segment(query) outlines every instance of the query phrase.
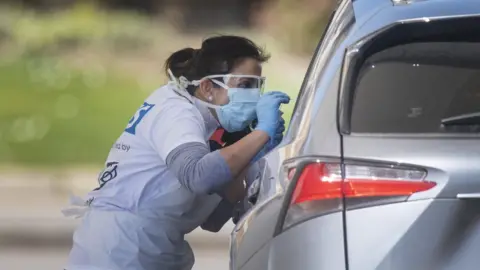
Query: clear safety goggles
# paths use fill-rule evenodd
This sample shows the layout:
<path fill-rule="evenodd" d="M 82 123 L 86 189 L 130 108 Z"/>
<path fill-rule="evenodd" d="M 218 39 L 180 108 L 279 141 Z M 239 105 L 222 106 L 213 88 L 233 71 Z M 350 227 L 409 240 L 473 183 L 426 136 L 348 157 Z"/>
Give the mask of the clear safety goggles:
<path fill-rule="evenodd" d="M 216 84 L 226 89 L 232 88 L 255 89 L 259 89 L 262 94 L 265 87 L 265 83 L 266 77 L 251 75 L 225 74 L 227 75 L 213 75 L 207 76 L 199 80 L 195 80 L 190 83 L 193 85 L 198 86 L 201 81 L 208 79 L 212 81 Z"/>
<path fill-rule="evenodd" d="M 173 74 L 170 69 L 167 69 L 171 81 L 170 82 L 177 86 L 179 90 L 186 92 L 188 85 L 199 86 L 201 82 L 207 79 L 222 87 L 226 89 L 232 88 L 255 89 L 259 89 L 260 94 L 263 94 L 265 85 L 266 78 L 264 77 L 252 75 L 240 75 L 236 74 L 216 75 L 210 75 L 198 80 L 189 81 L 186 77 L 182 76 L 176 78 Z M 191 102 L 194 102 L 190 95 L 184 95 L 183 93 L 176 90 L 178 94 L 179 94 L 186 98 Z"/>

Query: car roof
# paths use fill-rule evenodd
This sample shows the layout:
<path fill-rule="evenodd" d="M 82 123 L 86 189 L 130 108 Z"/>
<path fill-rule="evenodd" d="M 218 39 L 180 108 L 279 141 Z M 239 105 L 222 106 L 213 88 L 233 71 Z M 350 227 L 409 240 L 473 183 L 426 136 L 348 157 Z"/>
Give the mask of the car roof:
<path fill-rule="evenodd" d="M 475 16 L 480 16 L 480 0 L 464 0 L 460 1 L 456 0 L 356 0 L 351 2 L 353 7 L 355 18 L 355 24 L 351 32 L 348 43 L 352 44 L 375 32 L 394 24 L 412 21 L 427 21 L 442 18 L 464 17 Z"/>

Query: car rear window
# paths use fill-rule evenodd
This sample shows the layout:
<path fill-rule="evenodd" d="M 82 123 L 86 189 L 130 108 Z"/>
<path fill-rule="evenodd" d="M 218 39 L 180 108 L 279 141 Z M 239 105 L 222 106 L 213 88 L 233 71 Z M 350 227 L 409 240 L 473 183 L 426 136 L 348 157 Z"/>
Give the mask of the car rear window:
<path fill-rule="evenodd" d="M 441 122 L 447 118 L 474 113 L 480 113 L 480 43 L 460 43 L 436 42 L 434 43 L 418 43 L 402 45 L 390 48 L 373 55 L 365 61 L 360 71 L 355 88 L 351 119 L 351 131 L 359 133 L 411 133 L 480 132 L 480 125 L 445 125 Z"/>

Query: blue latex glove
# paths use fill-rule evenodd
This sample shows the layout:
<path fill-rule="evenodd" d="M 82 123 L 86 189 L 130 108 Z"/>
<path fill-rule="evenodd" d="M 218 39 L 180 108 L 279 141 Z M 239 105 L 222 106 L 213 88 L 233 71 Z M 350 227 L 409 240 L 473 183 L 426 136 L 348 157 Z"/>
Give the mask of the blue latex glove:
<path fill-rule="evenodd" d="M 269 92 L 262 96 L 257 106 L 257 113 L 258 123 L 256 129 L 266 131 L 269 135 L 270 139 L 262 149 L 255 156 L 252 160 L 253 163 L 257 161 L 263 157 L 269 152 L 280 144 L 283 138 L 283 133 L 285 130 L 285 121 L 282 117 L 283 113 L 279 109 L 280 105 L 283 103 L 287 104 L 290 100 L 289 96 L 282 92 L 274 91 L 276 92 Z"/>
<path fill-rule="evenodd" d="M 265 131 L 269 136 L 271 141 L 275 141 L 275 137 L 277 132 L 277 128 L 279 125 L 281 117 L 281 112 L 279 108 L 281 104 L 288 104 L 291 98 L 286 94 L 282 92 L 278 91 L 273 91 L 262 95 L 257 105 L 256 110 L 258 121 L 257 127 L 254 129 Z"/>
<path fill-rule="evenodd" d="M 283 133 L 285 130 L 285 121 L 281 116 L 284 113 L 280 111 L 280 118 L 279 122 L 278 122 L 274 138 L 270 140 L 269 141 L 262 149 L 260 152 L 258 152 L 252 160 L 252 164 L 253 163 L 264 157 L 269 152 L 280 144 L 283 138 Z"/>
<path fill-rule="evenodd" d="M 275 133 L 274 138 L 269 141 L 265 146 L 264 149 L 265 147 L 266 152 L 268 152 L 275 148 L 275 147 L 279 145 L 283 138 L 283 133 L 285 130 L 285 121 L 281 115 L 283 115 L 283 112 L 280 112 L 280 117 Z"/>

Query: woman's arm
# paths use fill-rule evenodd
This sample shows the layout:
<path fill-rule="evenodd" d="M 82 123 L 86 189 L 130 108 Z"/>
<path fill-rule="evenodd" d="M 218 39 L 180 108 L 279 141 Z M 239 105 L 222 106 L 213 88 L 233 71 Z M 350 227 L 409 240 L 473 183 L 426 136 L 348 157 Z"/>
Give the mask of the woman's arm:
<path fill-rule="evenodd" d="M 258 167 L 253 164 L 243 171 L 235 180 L 228 184 L 224 194 L 224 198 L 219 204 L 212 214 L 208 218 L 201 226 L 202 229 L 212 232 L 218 232 L 224 225 L 227 222 L 232 218 L 234 214 L 235 206 L 245 198 L 245 183 L 250 176 L 255 175 L 258 171 Z"/>
<path fill-rule="evenodd" d="M 246 195 L 246 177 L 248 170 L 249 172 L 248 166 L 243 172 L 232 181 L 229 183 L 227 185 L 222 192 L 218 194 L 230 202 L 235 203 L 243 199 Z"/>
<path fill-rule="evenodd" d="M 264 146 L 269 140 L 269 136 L 268 133 L 260 130 L 255 130 L 234 144 L 220 150 L 220 154 L 225 160 L 232 173 L 232 175 L 237 176 L 246 168 L 254 157 Z"/>
<path fill-rule="evenodd" d="M 247 166 L 251 160 L 262 148 L 269 138 L 266 132 L 258 131 L 254 131 L 243 138 L 236 143 L 228 147 L 210 153 L 208 147 L 204 144 L 195 142 L 182 144 L 170 152 L 166 159 L 167 167 L 173 171 L 182 184 L 193 193 L 206 194 L 211 194 L 215 192 L 221 192 L 232 179 L 240 178 L 242 182 L 243 180 L 240 174 Z"/>
<path fill-rule="evenodd" d="M 252 132 L 237 142 L 232 145 L 210 153 L 208 147 L 205 143 L 195 142 L 190 142 L 179 144 L 170 151 L 159 151 L 167 154 L 165 160 L 167 166 L 177 177 L 186 188 L 195 193 L 208 194 L 221 191 L 228 183 L 237 177 L 247 166 L 256 155 L 270 139 L 274 139 L 277 126 L 281 117 L 279 107 L 281 103 L 288 103 L 288 96 L 279 92 L 272 92 L 264 95 L 257 106 L 257 114 L 259 122 L 256 130 Z M 158 141 L 160 146 L 166 144 L 166 142 Z M 183 125 L 187 129 L 191 125 Z M 183 138 L 177 135 L 177 140 Z M 168 128 L 162 127 L 168 132 Z"/>

